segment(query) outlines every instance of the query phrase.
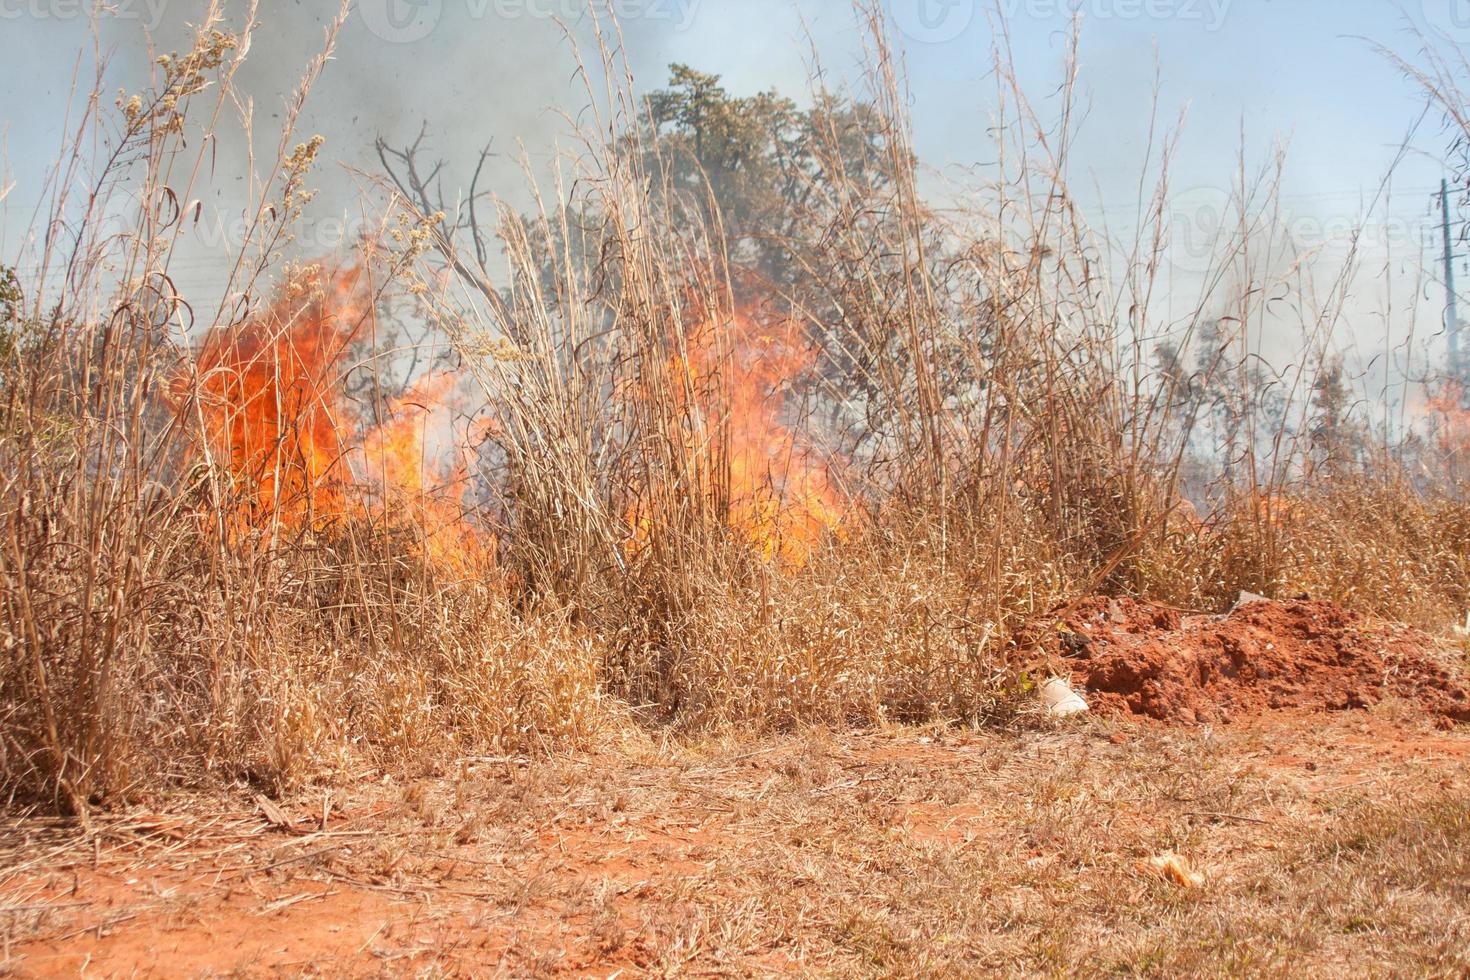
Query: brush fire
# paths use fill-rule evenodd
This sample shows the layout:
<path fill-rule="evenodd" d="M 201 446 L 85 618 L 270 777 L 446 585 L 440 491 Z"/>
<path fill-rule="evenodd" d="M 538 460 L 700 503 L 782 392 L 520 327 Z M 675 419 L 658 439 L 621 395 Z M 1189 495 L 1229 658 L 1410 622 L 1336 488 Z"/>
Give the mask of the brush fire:
<path fill-rule="evenodd" d="M 787 422 L 802 409 L 794 395 L 809 377 L 818 352 L 803 335 L 803 325 L 794 318 L 774 316 L 756 307 L 704 316 L 675 341 L 666 369 L 671 388 L 672 429 L 683 432 L 682 466 L 729 528 L 759 556 L 792 572 L 800 569 L 826 536 L 841 530 L 846 507 L 827 459 Z M 629 552 L 636 557 L 648 543 L 649 531 L 659 519 L 653 502 L 644 495 L 629 510 Z M 656 401 L 646 386 L 634 386 L 634 396 Z"/>
<path fill-rule="evenodd" d="M 323 34 L 319 4 L 160 4 L 157 33 L 101 10 L 74 108 L 47 118 L 64 18 L 8 17 L 0 0 L 0 83 L 19 66 L 20 133 L 64 134 L 53 168 L 28 144 L 0 188 L 0 976 L 578 976 L 1470 975 L 1470 628 L 1470 424 L 1452 279 L 1470 185 L 1470 65 L 1427 37 L 1407 62 L 1342 36 L 1402 38 L 1404 21 L 1341 3 L 1291 26 L 1347 60 L 1266 88 L 1274 119 L 1327 77 L 1310 112 L 1365 147 L 1292 177 L 1283 150 L 1220 168 L 1134 98 L 1085 99 L 1081 30 L 1059 44 L 1050 18 L 949 17 L 939 32 L 889 2 L 858 0 L 852 18 L 810 17 L 811 45 L 780 52 L 768 20 L 689 9 L 689 28 L 746 52 L 737 83 L 680 63 L 650 79 L 623 60 L 676 40 L 657 16 L 624 35 L 604 2 L 562 19 L 438 16 L 438 3 L 344 3 Z M 1443 127 L 1391 126 L 1448 157 L 1432 268 L 1359 234 L 1310 243 L 1281 190 L 1332 171 L 1374 216 L 1421 180 L 1361 172 L 1385 133 L 1368 122 L 1429 98 Z M 1167 32 L 1199 56 L 1183 76 L 1161 71 L 1153 95 L 1219 70 L 1225 99 L 1260 98 L 1229 46 L 1269 35 L 1281 4 L 1235 4 L 1221 33 Z M 942 61 L 990 50 L 976 118 L 961 119 Z M 1103 55 L 1148 60 L 1154 19 L 1105 19 Z M 813 66 L 804 92 L 761 88 L 762 58 Z M 323 41 L 300 75 L 266 71 L 305 37 Z M 1403 95 L 1336 112 L 1361 79 Z M 920 148 L 942 145 L 980 164 L 929 170 Z M 17 37 L 33 40 L 38 57 L 4 58 Z M 1394 168 L 1438 167 L 1401 147 Z M 1033 103 L 1021 79 L 1057 77 Z M 372 231 L 343 244 L 348 213 Z"/>
<path fill-rule="evenodd" d="M 208 455 L 226 467 L 235 501 L 231 515 L 232 531 L 324 531 L 359 518 L 415 530 L 426 557 L 470 570 L 493 553 L 489 530 L 476 524 L 466 503 L 474 454 L 468 439 L 453 440 L 454 392 L 463 379 L 450 372 L 431 372 L 394 396 L 379 399 L 383 409 L 372 422 L 346 392 L 356 353 L 376 331 L 369 276 L 361 265 L 331 273 L 315 265 L 293 280 L 266 311 L 232 328 L 213 331 L 202 344 L 198 360 L 199 394 L 197 409 L 203 421 Z M 825 536 L 841 528 L 846 508 L 827 460 L 784 420 L 799 409 L 791 395 L 808 376 L 818 352 L 805 338 L 798 320 L 738 310 L 730 315 L 708 317 L 688 331 L 668 365 L 688 431 L 685 464 L 724 511 L 729 528 L 761 558 L 798 571 Z M 630 514 L 630 552 L 636 554 L 652 518 L 641 501 Z M 183 378 L 174 385 L 177 394 L 188 390 Z"/>
<path fill-rule="evenodd" d="M 453 443 L 454 389 L 460 379 L 447 372 L 430 373 L 395 396 L 381 399 L 382 411 L 366 415 L 346 392 L 355 353 L 376 332 L 369 274 L 359 265 L 331 273 L 314 265 L 292 279 L 272 305 L 238 326 L 217 330 L 205 338 L 198 357 L 198 406 L 181 400 L 181 412 L 197 411 L 202 419 L 207 455 L 226 469 L 233 504 L 229 507 L 231 534 L 340 531 L 345 523 L 360 519 L 409 531 L 426 557 L 467 571 L 483 565 L 493 552 L 489 537 L 467 517 L 466 498 L 470 490 L 470 446 Z M 174 383 L 176 396 L 189 390 L 186 378 Z"/>

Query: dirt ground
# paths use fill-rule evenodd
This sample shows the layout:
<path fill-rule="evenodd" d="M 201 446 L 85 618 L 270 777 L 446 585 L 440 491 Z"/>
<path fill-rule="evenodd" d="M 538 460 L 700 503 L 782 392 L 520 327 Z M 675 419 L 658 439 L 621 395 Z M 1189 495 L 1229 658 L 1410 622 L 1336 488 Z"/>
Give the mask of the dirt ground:
<path fill-rule="evenodd" d="M 1370 709 L 1311 715 L 1275 714 L 1227 726 L 1170 727 L 1135 719 L 1094 717 L 1050 731 L 1006 735 L 907 729 L 853 736 L 812 734 L 761 744 L 660 745 L 638 734 L 602 751 L 543 761 L 468 758 L 452 771 L 408 783 L 365 771 L 351 789 L 314 790 L 264 807 L 245 792 L 233 800 L 180 797 L 159 810 L 95 817 L 88 832 L 63 822 L 9 821 L 0 840 L 0 923 L 4 969 L 14 976 L 742 976 L 781 973 L 884 976 L 1065 973 L 1467 974 L 1470 957 L 1470 728 L 1443 731 L 1415 705 L 1392 699 Z M 1155 873 L 1169 854 L 1180 855 L 1197 882 Z"/>
<path fill-rule="evenodd" d="M 1030 623 L 1017 646 L 1048 656 L 1050 673 L 1070 674 L 1097 710 L 1186 724 L 1222 723 L 1272 710 L 1331 711 L 1369 707 L 1392 697 L 1412 702 L 1446 729 L 1470 720 L 1470 692 L 1463 675 L 1463 654 L 1425 633 L 1398 623 L 1373 621 L 1327 601 L 1244 601 L 1227 615 L 1189 614 L 1157 603 L 1095 596 L 1077 599 Z"/>

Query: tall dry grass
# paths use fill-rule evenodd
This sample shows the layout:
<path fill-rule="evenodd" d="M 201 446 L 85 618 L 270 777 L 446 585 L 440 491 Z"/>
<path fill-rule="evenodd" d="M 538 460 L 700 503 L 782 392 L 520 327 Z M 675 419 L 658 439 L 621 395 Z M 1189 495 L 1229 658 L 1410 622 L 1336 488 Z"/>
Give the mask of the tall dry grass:
<path fill-rule="evenodd" d="M 244 203 L 250 231 L 234 252 L 219 307 L 199 310 L 176 290 L 170 268 L 196 217 L 215 131 L 250 108 L 232 84 L 251 42 L 254 10 L 233 33 L 216 4 L 202 21 L 190 51 L 161 58 L 150 86 L 113 104 L 84 92 L 85 115 L 61 151 L 28 282 L 7 280 L 0 433 L 3 497 L 0 764 L 6 794 L 75 811 L 182 780 L 244 780 L 270 788 L 379 755 L 398 760 L 420 757 L 457 736 L 517 749 L 586 736 L 599 716 L 595 654 L 588 642 L 554 614 L 527 625 L 496 582 L 437 567 L 415 543 L 417 529 L 373 513 L 339 512 L 331 521 L 293 521 L 280 467 L 300 464 L 289 450 L 268 453 L 279 471 L 271 475 L 235 465 L 242 449 L 220 442 L 217 397 L 248 370 L 292 379 L 305 352 L 290 343 L 296 319 L 313 311 L 320 273 L 287 273 L 279 256 L 311 193 L 307 186 L 320 141 L 293 133 L 312 83 L 328 61 L 346 8 L 327 32 L 322 53 L 308 68 L 289 110 L 274 159 L 250 162 L 262 192 Z M 237 337 L 244 328 L 270 335 L 249 363 L 214 357 L 203 336 Z M 304 403 L 277 405 L 282 445 L 300 446 L 304 414 L 321 407 Z M 364 318 L 382 293 L 371 287 Z M 391 282 L 391 264 L 375 271 Z"/>
<path fill-rule="evenodd" d="M 9 796 L 79 811 L 179 782 L 241 779 L 270 789 L 483 748 L 526 752 L 587 741 L 611 724 L 764 728 L 1006 718 L 1027 689 L 1005 657 L 1014 624 L 1065 596 L 1102 590 L 1219 609 L 1239 590 L 1324 595 L 1382 615 L 1438 624 L 1461 615 L 1467 583 L 1463 504 L 1428 493 L 1384 452 L 1322 464 L 1318 374 L 1356 270 L 1351 259 L 1315 297 L 1299 264 L 1270 253 L 1259 230 L 1274 220 L 1274 167 L 1236 177 L 1237 222 L 1219 240 L 1196 308 L 1173 326 L 1179 348 L 1216 351 L 1197 371 L 1156 358 L 1175 130 L 1166 126 L 1141 175 L 1137 229 L 1124 241 L 1089 227 L 1068 186 L 1077 125 L 1074 46 L 1055 118 L 1041 119 L 1014 80 L 1004 24 L 998 22 L 993 125 L 999 162 L 942 212 L 926 202 L 906 112 L 903 72 L 878 9 L 862 6 L 871 70 L 860 86 L 862 139 L 854 150 L 852 115 L 817 112 L 803 194 L 777 245 L 799 275 L 777 284 L 744 264 L 717 197 L 667 178 L 666 152 L 607 37 L 582 70 L 592 111 L 581 151 L 528 215 L 501 205 L 492 223 L 445 214 L 412 182 L 385 180 L 384 236 L 359 258 L 370 287 L 341 326 L 371 365 L 379 303 L 400 290 L 455 350 L 486 404 L 476 512 L 455 533 L 493 540 L 468 566 L 429 549 L 422 506 L 312 507 L 322 474 L 299 458 L 322 404 L 283 402 L 267 475 L 218 421 L 240 364 L 217 353 L 247 328 L 259 339 L 250 363 L 293 392 L 294 323 L 321 314 L 323 272 L 286 273 L 278 253 L 304 206 L 319 142 L 294 135 L 300 109 L 336 38 L 307 72 L 252 211 L 256 220 L 217 310 L 197 310 L 176 292 L 168 269 L 207 171 L 208 133 L 243 106 L 231 83 L 251 40 L 210 11 L 191 51 L 163 62 L 150 88 L 109 111 L 96 99 L 61 157 L 34 277 L 7 285 L 0 432 L 3 610 L 0 626 L 0 780 Z M 1299 297 L 1302 356 L 1263 386 L 1252 343 L 1282 295 Z M 751 362 L 789 356 L 759 422 L 780 435 L 751 460 Z M 363 382 L 355 368 L 329 361 L 329 390 Z M 102 161 L 89 159 L 87 132 L 109 132 Z"/>

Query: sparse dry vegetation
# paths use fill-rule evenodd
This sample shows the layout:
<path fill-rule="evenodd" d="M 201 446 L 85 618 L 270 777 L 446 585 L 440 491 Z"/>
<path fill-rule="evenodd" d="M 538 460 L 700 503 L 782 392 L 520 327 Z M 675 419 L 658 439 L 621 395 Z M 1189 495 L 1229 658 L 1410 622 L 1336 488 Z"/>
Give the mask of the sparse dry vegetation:
<path fill-rule="evenodd" d="M 247 804 L 176 800 L 175 816 L 98 817 L 102 860 L 85 842 L 33 825 L 27 856 L 50 852 L 47 862 L 18 867 L 4 927 L 23 973 L 72 971 L 85 960 L 104 974 L 137 962 L 141 946 L 167 951 L 176 971 L 554 975 L 808 974 L 942 976 L 1112 973 L 1133 976 L 1392 973 L 1453 976 L 1466 970 L 1466 739 L 1429 734 L 1383 713 L 1322 721 L 1309 728 L 1237 726 L 1221 732 L 1114 730 L 1118 745 L 1092 731 L 998 736 L 939 729 L 655 744 L 639 737 L 593 752 L 522 765 L 472 758 L 441 777 L 395 781 L 335 793 L 301 792 L 281 801 L 302 835 L 273 832 Z M 1202 884 L 1186 889 L 1140 868 L 1145 858 L 1171 851 L 1185 854 Z"/>

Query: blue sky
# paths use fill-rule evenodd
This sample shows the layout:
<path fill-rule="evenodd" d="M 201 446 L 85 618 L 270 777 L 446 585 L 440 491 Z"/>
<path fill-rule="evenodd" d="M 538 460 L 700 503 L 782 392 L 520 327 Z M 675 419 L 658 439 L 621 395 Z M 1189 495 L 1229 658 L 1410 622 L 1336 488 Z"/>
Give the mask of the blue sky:
<path fill-rule="evenodd" d="M 1243 134 L 1248 159 L 1259 162 L 1282 140 L 1290 143 L 1284 186 L 1287 213 L 1306 230 L 1356 218 L 1394 161 L 1406 132 L 1424 108 L 1423 95 L 1373 47 L 1379 43 L 1414 58 L 1422 32 L 1439 44 L 1470 42 L 1470 2 L 1453 0 L 1076 0 L 1084 21 L 1080 84 L 1089 112 L 1074 159 L 1073 182 L 1096 218 L 1126 224 L 1132 215 L 1156 64 L 1164 119 L 1187 107 L 1188 117 L 1172 182 L 1177 194 L 1209 197 L 1232 181 Z M 555 108 L 581 104 L 569 47 L 550 13 L 576 13 L 580 0 L 359 0 L 302 128 L 326 135 L 328 162 L 369 167 L 374 135 L 404 140 L 427 118 L 437 154 L 463 161 L 488 139 L 502 152 L 493 179 L 509 197 L 518 194 L 517 140 L 534 159 L 546 159 L 568 128 Z M 718 73 L 739 93 L 773 87 L 799 95 L 806 87 L 812 43 L 832 76 L 852 76 L 859 62 L 861 35 L 848 0 L 612 0 L 620 6 L 628 58 L 641 87 L 656 87 L 673 60 Z M 904 47 L 918 150 L 936 172 L 952 176 L 994 158 L 986 128 L 993 102 L 991 5 L 977 0 L 886 0 Z M 81 0 L 0 0 L 0 124 L 15 190 L 0 219 L 0 254 L 11 257 L 22 244 L 40 174 L 54 153 L 78 51 L 90 43 Z M 243 76 L 263 127 L 270 123 L 335 5 L 325 0 L 264 0 L 251 66 Z M 1068 0 L 998 0 L 1009 22 L 1020 82 L 1043 115 L 1055 105 L 1070 17 Z M 168 50 L 203 6 L 191 0 L 114 0 L 117 10 L 101 20 L 102 47 L 111 55 L 109 86 L 136 88 L 148 61 L 147 34 Z M 1431 114 L 1395 175 L 1393 197 L 1383 212 L 1402 223 L 1391 261 L 1418 260 L 1448 140 Z M 325 170 L 319 213 L 352 214 L 352 185 L 339 166 Z M 1394 271 L 1389 288 L 1368 282 L 1353 303 L 1364 320 L 1411 276 Z M 189 273 L 205 289 L 211 268 L 204 254 Z M 229 181 L 219 179 L 213 203 L 229 210 Z"/>
<path fill-rule="evenodd" d="M 1371 46 L 1375 42 L 1412 54 L 1419 43 L 1409 30 L 1455 23 L 1442 10 L 1451 0 L 1118 0 L 1077 0 L 1085 22 L 1081 83 L 1092 99 L 1088 166 L 1104 184 L 1132 181 L 1157 57 L 1165 112 L 1190 107 L 1182 164 L 1187 181 L 1214 182 L 1235 154 L 1242 119 L 1249 141 L 1264 149 L 1277 137 L 1291 138 L 1291 189 L 1304 194 L 1354 193 L 1377 183 L 1423 99 Z M 423 116 L 446 131 L 536 142 L 560 128 L 549 108 L 555 98 L 578 95 L 562 73 L 570 64 L 557 26 L 542 13 L 576 9 L 577 0 L 365 0 L 350 22 L 307 120 L 330 137 L 329 152 L 359 163 L 374 130 L 409 132 Z M 720 73 L 739 92 L 775 86 L 798 94 L 806 85 L 809 30 L 828 69 L 841 76 L 854 68 L 860 36 L 847 0 L 615 0 L 637 15 L 625 21 L 629 50 L 640 84 L 656 85 L 667 62 L 682 61 Z M 930 163 L 970 163 L 988 158 L 984 124 L 990 105 L 990 20 L 983 0 L 886 0 L 902 29 L 919 148 Z M 77 51 L 89 43 L 87 22 L 75 12 L 87 0 L 0 0 L 0 112 L 13 168 L 25 174 L 54 150 L 58 110 L 65 100 Z M 1022 82 L 1041 107 L 1058 79 L 1068 21 L 1067 0 L 997 0 L 1008 15 Z M 104 38 L 119 84 L 138 74 L 147 55 L 144 30 L 156 19 L 161 48 L 178 42 L 178 24 L 196 18 L 202 4 L 193 0 L 116 0 L 122 12 L 104 20 Z M 333 5 L 329 0 L 266 0 L 256 55 L 274 68 L 304 61 Z M 436 11 L 431 32 L 399 43 L 384 39 L 373 4 Z M 258 97 L 265 106 L 281 98 L 290 83 L 267 84 L 261 72 Z M 1433 161 L 1421 160 L 1404 172 L 1423 184 L 1438 173 Z M 1439 150 L 1431 131 L 1423 148 Z"/>

